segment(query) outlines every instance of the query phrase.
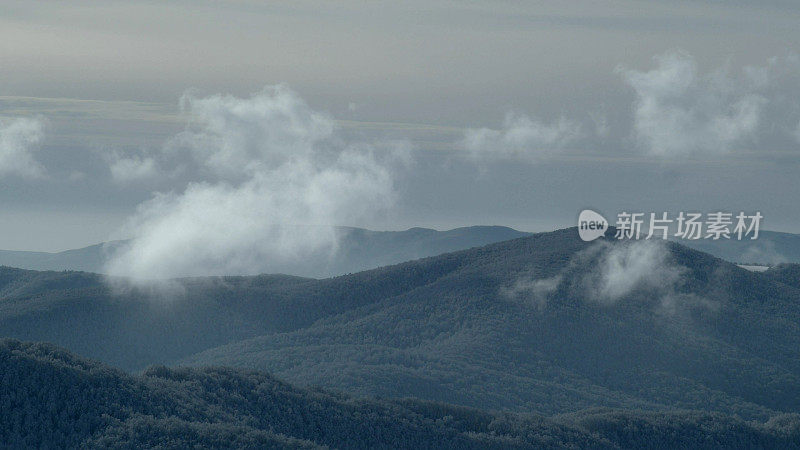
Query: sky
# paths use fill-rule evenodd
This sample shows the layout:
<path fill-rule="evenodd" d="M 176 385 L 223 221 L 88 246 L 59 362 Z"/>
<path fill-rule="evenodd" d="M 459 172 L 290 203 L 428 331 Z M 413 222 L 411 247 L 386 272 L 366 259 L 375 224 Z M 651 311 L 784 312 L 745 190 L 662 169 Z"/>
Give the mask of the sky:
<path fill-rule="evenodd" d="M 592 208 L 612 219 L 618 212 L 761 211 L 766 229 L 800 233 L 800 58 L 800 7 L 793 2 L 651 1 L 408 1 L 272 2 L 240 1 L 109 1 L 37 2 L 6 0 L 0 12 L 0 249 L 58 251 L 114 239 L 134 238 L 136 244 L 117 257 L 110 273 L 151 276 L 163 266 L 185 268 L 175 273 L 205 273 L 223 262 L 228 272 L 242 271 L 261 258 L 298 258 L 335 245 L 334 224 L 397 230 L 417 226 L 445 229 L 470 225 L 504 225 L 531 232 L 573 226 L 581 209 Z"/>

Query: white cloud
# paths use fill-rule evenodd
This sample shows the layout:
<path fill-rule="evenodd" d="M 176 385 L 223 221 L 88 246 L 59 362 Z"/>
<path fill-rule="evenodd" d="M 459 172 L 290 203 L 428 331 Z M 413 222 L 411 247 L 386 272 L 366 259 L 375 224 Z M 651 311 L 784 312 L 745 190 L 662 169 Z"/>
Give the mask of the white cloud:
<path fill-rule="evenodd" d="M 496 130 L 487 128 L 471 129 L 466 130 L 462 144 L 475 158 L 489 158 L 516 159 L 530 161 L 535 161 L 563 148 L 578 139 L 581 134 L 581 128 L 579 124 L 563 117 L 551 123 L 547 123 L 522 115 L 508 114 L 505 118 L 502 129 Z"/>
<path fill-rule="evenodd" d="M 397 162 L 391 149 L 381 152 L 372 146 L 348 144 L 338 139 L 332 119 L 314 111 L 287 87 L 273 87 L 245 99 L 226 96 L 199 98 L 187 97 L 183 102 L 195 122 L 166 146 L 166 155 L 187 154 L 207 173 L 207 179 L 190 182 L 183 192 L 159 194 L 141 205 L 125 230 L 134 236 L 129 245 L 122 248 L 112 257 L 107 268 L 110 274 L 146 278 L 224 274 L 248 274 L 273 271 L 288 264 L 301 264 L 306 257 L 333 252 L 337 244 L 334 226 L 366 218 L 388 207 L 394 198 L 394 169 Z"/>
<path fill-rule="evenodd" d="M 673 316 L 697 307 L 712 310 L 716 308 L 716 304 L 693 294 L 681 293 L 680 289 L 688 270 L 674 261 L 667 243 L 657 240 L 635 241 L 599 241 L 575 254 L 565 268 L 552 277 L 538 278 L 530 274 L 522 274 L 509 286 L 499 289 L 502 295 L 515 300 L 524 300 L 540 308 L 544 308 L 557 292 L 563 292 L 568 296 L 608 307 L 614 306 L 626 299 L 649 303 L 656 312 Z"/>
<path fill-rule="evenodd" d="M 135 155 L 126 157 L 115 155 L 108 165 L 114 181 L 122 184 L 151 179 L 155 178 L 159 173 L 158 167 L 156 161 L 151 157 L 144 157 Z"/>
<path fill-rule="evenodd" d="M 550 296 L 556 291 L 562 280 L 562 276 L 558 275 L 548 278 L 537 278 L 532 275 L 518 277 L 511 287 L 501 287 L 501 294 L 513 299 L 524 299 L 529 300 L 537 306 L 542 307 L 546 304 Z"/>
<path fill-rule="evenodd" d="M 186 95 L 181 99 L 182 108 L 193 118 L 189 128 L 174 138 L 166 147 L 173 157 L 188 150 L 190 157 L 203 167 L 222 177 L 239 179 L 279 165 L 291 159 L 306 158 L 320 156 L 329 151 L 335 153 L 340 149 L 330 145 L 334 139 L 334 121 L 326 115 L 315 111 L 285 85 L 266 87 L 262 92 L 247 99 L 242 99 L 228 95 L 218 95 L 202 98 Z"/>
<path fill-rule="evenodd" d="M 634 135 L 639 145 L 652 154 L 667 157 L 678 156 L 701 152 L 722 153 L 756 135 L 761 117 L 762 109 L 767 100 L 757 93 L 757 88 L 767 82 L 765 77 L 753 70 L 748 71 L 748 81 L 730 79 L 724 71 L 718 71 L 705 76 L 699 76 L 695 61 L 690 55 L 680 52 L 669 52 L 655 57 L 656 69 L 644 72 L 621 68 L 620 72 L 627 83 L 635 90 L 637 98 L 634 110 Z"/>
<path fill-rule="evenodd" d="M 609 245 L 604 250 L 596 270 L 588 275 L 583 281 L 590 297 L 604 304 L 612 304 L 640 289 L 648 290 L 649 295 L 663 296 L 673 292 L 685 269 L 674 264 L 671 260 L 671 255 L 663 241 L 643 240 Z"/>
<path fill-rule="evenodd" d="M 667 242 L 659 240 L 618 241 L 615 245 L 604 242 L 598 243 L 596 247 L 588 249 L 586 253 L 595 258 L 594 269 L 587 272 L 578 284 L 588 299 L 607 306 L 616 305 L 622 300 L 629 299 L 650 304 L 655 312 L 673 317 L 682 316 L 693 310 L 716 311 L 720 305 L 716 302 L 692 293 L 680 292 L 690 269 L 677 263 L 673 257 Z"/>
<path fill-rule="evenodd" d="M 44 169 L 34 158 L 33 153 L 44 136 L 44 124 L 41 119 L 25 118 L 18 118 L 10 121 L 0 122 L 0 175 L 16 175 L 26 178 L 37 178 L 44 175 Z"/>

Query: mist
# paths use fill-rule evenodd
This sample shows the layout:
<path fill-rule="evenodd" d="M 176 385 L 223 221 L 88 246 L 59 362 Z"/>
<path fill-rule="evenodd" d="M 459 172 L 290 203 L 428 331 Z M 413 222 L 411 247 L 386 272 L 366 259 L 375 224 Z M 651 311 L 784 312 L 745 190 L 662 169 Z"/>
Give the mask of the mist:
<path fill-rule="evenodd" d="M 294 92 L 286 86 L 271 86 L 247 98 L 219 95 L 204 97 L 185 96 L 181 102 L 190 121 L 187 129 L 168 141 L 157 155 L 117 161 L 116 165 L 146 165 L 149 169 L 129 170 L 133 175 L 157 170 L 168 173 L 192 170 L 197 176 L 180 191 L 156 192 L 151 199 L 141 204 L 121 232 L 133 238 L 110 257 L 107 267 L 108 274 L 144 279 L 208 275 L 261 273 L 298 263 L 309 257 L 335 253 L 337 246 L 336 225 L 368 219 L 389 209 L 395 199 L 395 172 L 406 166 L 408 160 L 401 147 L 346 141 L 340 137 L 334 120 L 327 115 L 314 111 Z"/>

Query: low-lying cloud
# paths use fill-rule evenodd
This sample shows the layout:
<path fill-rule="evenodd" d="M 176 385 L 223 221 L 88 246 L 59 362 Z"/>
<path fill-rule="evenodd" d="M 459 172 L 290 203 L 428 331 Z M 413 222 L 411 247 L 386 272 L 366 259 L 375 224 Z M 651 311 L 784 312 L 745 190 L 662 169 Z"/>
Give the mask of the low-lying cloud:
<path fill-rule="evenodd" d="M 646 302 L 660 313 L 675 314 L 681 310 L 697 306 L 712 308 L 713 304 L 707 300 L 681 291 L 688 269 L 675 262 L 667 244 L 661 241 L 642 240 L 610 243 L 606 241 L 599 241 L 574 255 L 565 268 L 554 276 L 538 278 L 531 274 L 520 275 L 510 286 L 501 288 L 501 294 L 518 301 L 523 300 L 540 308 L 544 307 L 558 295 L 582 299 L 586 302 L 611 307 L 623 301 Z"/>
<path fill-rule="evenodd" d="M 626 242 L 615 245 L 606 244 L 599 259 L 599 264 L 583 278 L 582 282 L 589 297 L 603 304 L 613 304 L 639 290 L 647 292 L 649 296 L 662 297 L 673 293 L 686 269 L 673 263 L 666 245 L 659 241 L 645 240 Z"/>
<path fill-rule="evenodd" d="M 501 294 L 507 297 L 517 299 L 526 299 L 537 306 L 542 307 L 546 305 L 549 298 L 558 288 L 562 281 L 562 275 L 558 275 L 546 278 L 536 278 L 534 274 L 527 274 L 516 279 L 511 286 L 501 288 Z"/>
<path fill-rule="evenodd" d="M 145 279 L 218 274 L 247 274 L 276 271 L 288 265 L 301 264 L 304 259 L 335 252 L 337 244 L 336 225 L 365 220 L 387 209 L 394 199 L 395 170 L 406 161 L 392 147 L 344 142 L 338 137 L 333 119 L 313 110 L 294 92 L 283 86 L 275 86 L 247 98 L 219 95 L 202 98 L 187 96 L 181 101 L 192 121 L 185 131 L 166 144 L 159 161 L 177 166 L 194 164 L 202 179 L 190 182 L 182 192 L 159 193 L 139 207 L 123 232 L 134 238 L 114 254 L 107 266 L 107 273 Z"/>
<path fill-rule="evenodd" d="M 25 178 L 38 178 L 43 176 L 45 172 L 44 167 L 34 158 L 34 153 L 44 137 L 44 123 L 42 119 L 34 118 L 17 118 L 12 120 L 0 121 L 0 176 L 15 175 Z"/>

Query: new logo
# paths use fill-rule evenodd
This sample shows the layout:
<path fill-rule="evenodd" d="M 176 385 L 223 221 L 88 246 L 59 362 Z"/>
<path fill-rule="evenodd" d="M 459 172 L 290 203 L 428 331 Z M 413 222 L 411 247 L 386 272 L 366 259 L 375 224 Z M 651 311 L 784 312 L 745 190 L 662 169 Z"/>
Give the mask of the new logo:
<path fill-rule="evenodd" d="M 606 230 L 608 229 L 608 221 L 600 214 L 592 210 L 582 210 L 578 219 L 578 230 L 580 238 L 584 241 L 592 241 L 604 235 Z"/>

